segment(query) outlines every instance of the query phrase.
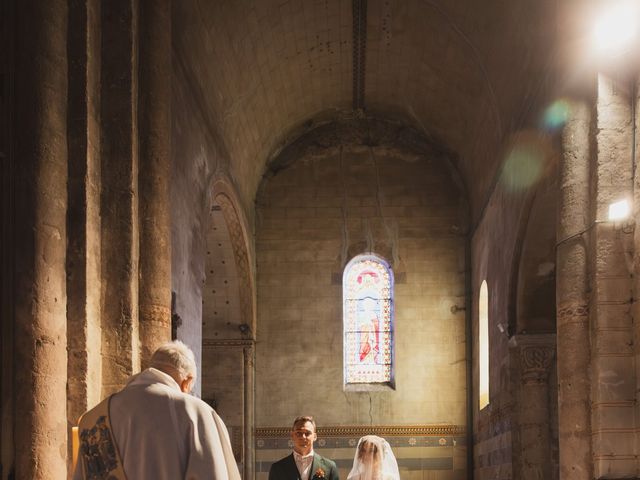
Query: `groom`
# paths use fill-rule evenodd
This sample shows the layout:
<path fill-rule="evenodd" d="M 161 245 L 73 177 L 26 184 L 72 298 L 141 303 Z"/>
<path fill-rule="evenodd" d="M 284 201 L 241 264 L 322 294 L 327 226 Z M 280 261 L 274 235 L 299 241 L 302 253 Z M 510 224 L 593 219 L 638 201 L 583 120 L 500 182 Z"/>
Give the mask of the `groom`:
<path fill-rule="evenodd" d="M 295 419 L 291 435 L 294 447 L 292 454 L 272 464 L 269 474 L 269 480 L 339 480 L 339 475 L 336 463 L 313 452 L 313 443 L 317 438 L 315 422 L 311 416 L 303 416 Z"/>

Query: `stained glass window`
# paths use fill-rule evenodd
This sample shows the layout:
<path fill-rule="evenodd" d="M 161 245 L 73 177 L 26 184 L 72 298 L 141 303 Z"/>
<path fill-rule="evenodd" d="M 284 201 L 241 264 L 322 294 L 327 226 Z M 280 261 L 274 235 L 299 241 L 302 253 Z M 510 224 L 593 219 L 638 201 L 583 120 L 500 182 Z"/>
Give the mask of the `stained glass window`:
<path fill-rule="evenodd" d="M 351 260 L 345 268 L 343 275 L 343 317 L 344 339 L 344 384 L 389 383 L 393 380 L 393 274 L 387 262 L 376 255 L 360 255 Z"/>

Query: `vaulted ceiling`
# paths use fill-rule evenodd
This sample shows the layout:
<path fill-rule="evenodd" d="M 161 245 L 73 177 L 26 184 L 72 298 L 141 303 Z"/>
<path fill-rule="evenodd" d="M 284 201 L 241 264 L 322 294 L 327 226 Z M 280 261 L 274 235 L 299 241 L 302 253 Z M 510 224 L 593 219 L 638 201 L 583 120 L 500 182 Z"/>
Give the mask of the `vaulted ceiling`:
<path fill-rule="evenodd" d="M 230 173 L 236 180 L 245 203 L 251 204 L 268 161 L 305 126 L 317 119 L 355 110 L 408 123 L 456 154 L 456 164 L 466 185 L 473 209 L 477 212 L 501 161 L 501 146 L 509 136 L 532 120 L 544 103 L 552 76 L 556 25 L 555 16 L 556 0 L 181 0 L 174 3 L 174 60 L 187 78 L 211 133 L 218 139 Z"/>

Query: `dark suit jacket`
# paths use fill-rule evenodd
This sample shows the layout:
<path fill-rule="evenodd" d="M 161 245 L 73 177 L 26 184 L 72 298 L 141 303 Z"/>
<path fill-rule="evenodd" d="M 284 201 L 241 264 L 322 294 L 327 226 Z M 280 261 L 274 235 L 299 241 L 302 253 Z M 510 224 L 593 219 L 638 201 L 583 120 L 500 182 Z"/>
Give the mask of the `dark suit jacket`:
<path fill-rule="evenodd" d="M 314 457 L 310 472 L 309 479 L 301 479 L 293 456 L 292 454 L 272 464 L 269 473 L 269 480 L 313 480 L 318 468 L 324 471 L 324 480 L 339 480 L 339 473 L 336 465 L 333 461 L 314 453 Z"/>

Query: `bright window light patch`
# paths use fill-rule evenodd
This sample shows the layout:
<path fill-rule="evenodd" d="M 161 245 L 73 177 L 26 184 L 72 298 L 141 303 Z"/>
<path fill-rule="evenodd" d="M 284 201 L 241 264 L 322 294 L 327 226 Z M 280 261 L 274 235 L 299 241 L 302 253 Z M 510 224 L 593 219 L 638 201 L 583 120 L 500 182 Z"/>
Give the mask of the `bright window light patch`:
<path fill-rule="evenodd" d="M 628 200 L 624 199 L 610 204 L 609 209 L 609 221 L 617 221 L 626 219 L 630 213 L 630 205 Z"/>

